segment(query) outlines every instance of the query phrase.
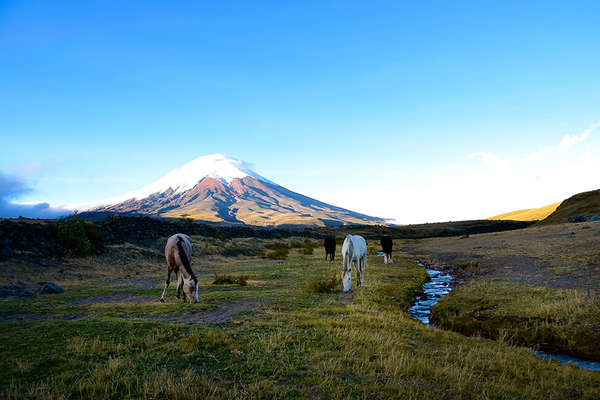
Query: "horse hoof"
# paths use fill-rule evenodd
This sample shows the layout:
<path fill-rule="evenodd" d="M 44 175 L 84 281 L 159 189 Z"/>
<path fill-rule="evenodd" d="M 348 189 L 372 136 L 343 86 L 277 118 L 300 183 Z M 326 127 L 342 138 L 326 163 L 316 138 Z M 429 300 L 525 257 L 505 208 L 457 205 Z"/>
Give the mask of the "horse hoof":
<path fill-rule="evenodd" d="M 160 298 L 160 302 L 163 303 L 165 303 L 165 299 L 164 298 Z"/>

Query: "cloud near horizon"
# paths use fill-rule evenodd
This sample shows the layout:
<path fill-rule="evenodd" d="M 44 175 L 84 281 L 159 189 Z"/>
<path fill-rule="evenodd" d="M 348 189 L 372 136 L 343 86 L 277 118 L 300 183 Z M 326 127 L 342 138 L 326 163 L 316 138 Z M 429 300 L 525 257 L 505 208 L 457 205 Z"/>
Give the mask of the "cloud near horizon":
<path fill-rule="evenodd" d="M 72 211 L 61 207 L 54 207 L 45 202 L 33 203 L 21 203 L 13 201 L 17 198 L 32 191 L 31 187 L 21 179 L 15 176 L 8 175 L 0 171 L 0 217 L 5 218 L 15 218 L 20 216 L 30 218 L 57 218 L 72 214 Z"/>
<path fill-rule="evenodd" d="M 590 125 L 578 135 L 565 135 L 544 143 L 534 152 L 524 148 L 522 153 L 514 156 L 503 155 L 486 149 L 460 156 L 447 163 L 436 163 L 436 159 L 425 159 L 417 171 L 408 165 L 402 170 L 395 162 L 386 167 L 386 176 L 379 177 L 377 170 L 368 170 L 361 178 L 361 184 L 355 189 L 351 187 L 334 186 L 320 199 L 352 210 L 356 210 L 366 214 L 392 218 L 399 224 L 452 221 L 487 218 L 495 215 L 520 209 L 540 207 L 565 199 L 575 194 L 600 188 L 600 180 L 597 173 L 600 169 L 600 135 L 595 135 L 595 130 L 600 126 L 600 122 Z"/>

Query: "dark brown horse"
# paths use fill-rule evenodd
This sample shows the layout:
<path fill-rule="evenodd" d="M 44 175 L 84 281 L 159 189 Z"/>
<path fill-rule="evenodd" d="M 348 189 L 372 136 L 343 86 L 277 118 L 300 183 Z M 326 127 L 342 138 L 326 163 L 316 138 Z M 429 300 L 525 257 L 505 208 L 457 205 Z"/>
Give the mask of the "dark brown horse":
<path fill-rule="evenodd" d="M 392 255 L 393 242 L 391 237 L 388 235 L 384 235 L 381 239 L 381 243 L 382 249 L 384 253 L 384 263 L 386 264 L 390 264 L 393 262 Z"/>
<path fill-rule="evenodd" d="M 161 302 L 165 302 L 167 289 L 169 286 L 171 273 L 175 271 L 177 280 L 177 298 L 180 298 L 180 293 L 183 285 L 183 300 L 187 302 L 186 295 L 191 303 L 198 302 L 198 283 L 195 275 L 191 268 L 191 264 L 192 248 L 190 238 L 184 234 L 175 234 L 168 239 L 165 248 L 165 255 L 167 263 L 167 275 L 166 284 L 160 299 Z"/>
<path fill-rule="evenodd" d="M 328 256 L 330 256 L 330 261 L 333 261 L 335 256 L 336 244 L 336 240 L 335 236 L 331 235 L 332 236 L 326 236 L 324 239 L 325 254 L 326 253 L 325 259 L 327 260 Z"/>

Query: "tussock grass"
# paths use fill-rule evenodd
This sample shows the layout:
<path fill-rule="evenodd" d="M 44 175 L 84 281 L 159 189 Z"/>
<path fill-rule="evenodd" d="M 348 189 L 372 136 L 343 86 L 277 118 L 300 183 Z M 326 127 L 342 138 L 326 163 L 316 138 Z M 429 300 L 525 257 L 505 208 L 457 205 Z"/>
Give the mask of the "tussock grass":
<path fill-rule="evenodd" d="M 316 293 L 329 293 L 334 291 L 338 288 L 341 281 L 336 275 L 328 279 L 321 279 L 312 281 L 309 286 L 310 290 Z"/>
<path fill-rule="evenodd" d="M 247 285 L 248 275 L 243 275 L 235 276 L 227 274 L 221 274 L 219 275 L 215 274 L 215 278 L 213 282 L 213 284 L 218 284 L 216 285 L 225 284 L 237 284 L 242 286 L 246 286 Z"/>

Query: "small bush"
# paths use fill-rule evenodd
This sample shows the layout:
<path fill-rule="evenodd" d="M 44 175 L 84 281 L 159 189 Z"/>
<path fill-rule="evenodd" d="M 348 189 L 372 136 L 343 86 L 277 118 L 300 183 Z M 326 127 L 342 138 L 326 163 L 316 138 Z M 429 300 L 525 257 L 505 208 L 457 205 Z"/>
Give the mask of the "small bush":
<path fill-rule="evenodd" d="M 265 258 L 274 260 L 277 259 L 286 259 L 289 253 L 289 247 L 287 243 L 278 242 L 270 246 L 270 251 L 264 255 Z"/>
<path fill-rule="evenodd" d="M 310 284 L 310 288 L 313 292 L 320 293 L 329 293 L 334 291 L 340 282 L 340 278 L 333 276 L 332 278 L 313 281 Z"/>
<path fill-rule="evenodd" d="M 314 251 L 315 247 L 316 248 L 320 246 L 316 243 L 308 239 L 306 239 L 302 245 L 302 254 L 307 255 L 312 255 Z"/>
<path fill-rule="evenodd" d="M 291 240 L 290 247 L 293 248 L 302 248 L 304 244 L 299 241 L 293 240 L 292 242 Z"/>
<path fill-rule="evenodd" d="M 303 247 L 302 250 L 302 254 L 307 255 L 312 255 L 314 250 L 312 247 Z"/>
<path fill-rule="evenodd" d="M 86 256 L 91 252 L 92 246 L 86 234 L 85 221 L 79 217 L 74 217 L 60 221 L 57 228 L 58 238 L 62 245 L 67 249 L 72 251 L 74 255 L 81 256 Z"/>
<path fill-rule="evenodd" d="M 241 275 L 237 277 L 236 277 L 232 275 L 223 274 L 219 275 L 215 274 L 215 279 L 212 284 L 237 284 L 241 286 L 246 286 L 248 277 L 247 275 Z"/>
<path fill-rule="evenodd" d="M 98 228 L 93 222 L 86 221 L 84 224 L 84 228 L 86 236 L 90 242 L 93 247 L 97 248 L 102 246 L 104 239 L 104 235 L 103 231 Z"/>

